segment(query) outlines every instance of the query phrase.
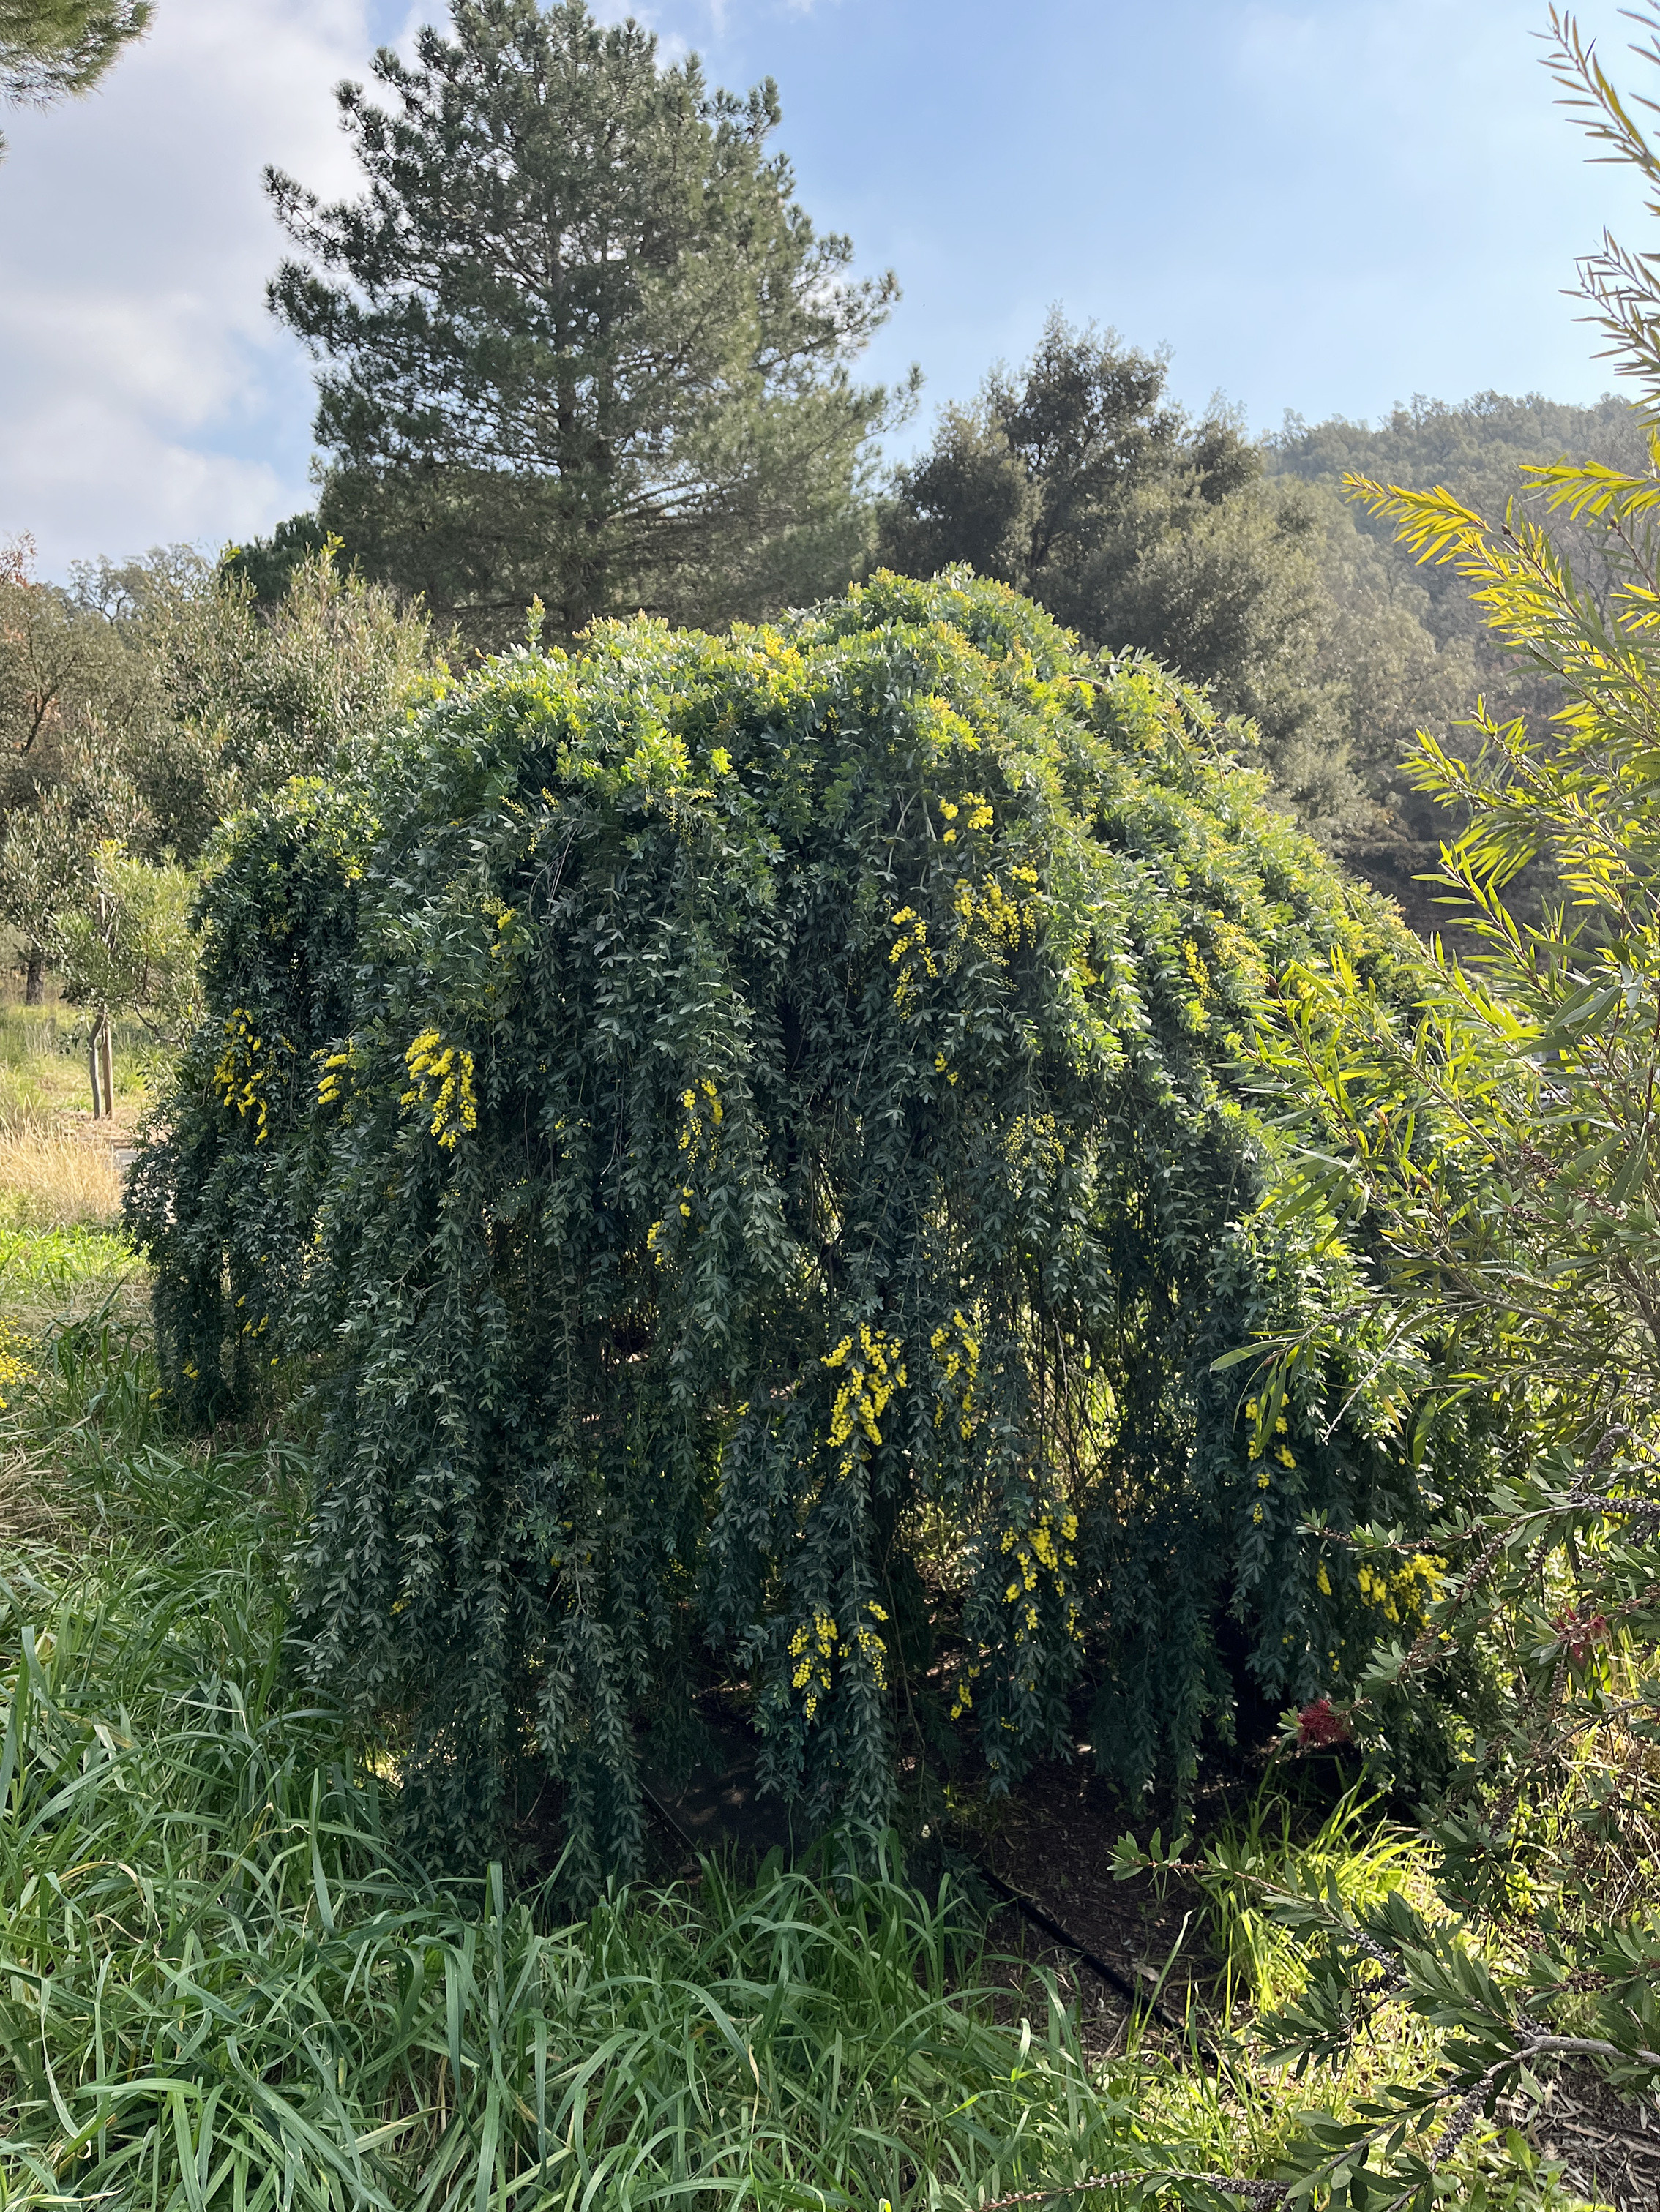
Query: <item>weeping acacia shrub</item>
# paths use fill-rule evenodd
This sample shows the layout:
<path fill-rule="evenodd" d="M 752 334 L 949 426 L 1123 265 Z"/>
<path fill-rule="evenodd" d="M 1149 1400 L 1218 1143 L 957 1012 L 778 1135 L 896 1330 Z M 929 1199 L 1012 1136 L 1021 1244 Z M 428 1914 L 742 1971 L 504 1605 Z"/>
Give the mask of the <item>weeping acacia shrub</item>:
<path fill-rule="evenodd" d="M 1280 1704 L 1351 1680 L 1383 1623 L 1377 1596 L 1321 1570 L 1299 1522 L 1420 1522 L 1420 1486 L 1353 1376 L 1308 1370 L 1261 1446 L 1217 1356 L 1344 1294 L 1339 1266 L 1257 1215 L 1274 1142 L 1251 1103 L 1249 1053 L 1280 969 L 1337 958 L 1386 992 L 1411 986 L 1413 942 L 1370 893 L 1347 886 L 1229 762 L 1205 703 L 1146 661 L 1096 662 L 1028 601 L 958 570 L 927 585 L 887 577 L 783 625 L 714 638 L 641 621 L 596 628 L 576 658 L 523 651 L 489 664 L 332 787 L 296 781 L 233 823 L 210 868 L 199 915 L 208 1016 L 133 1182 L 132 1223 L 155 1259 L 161 1355 L 172 1393 L 205 1419 L 300 1354 L 317 1374 L 321 1471 L 301 1564 L 300 1634 L 319 1682 L 409 1716 L 408 1802 L 435 1840 L 488 1830 L 523 1759 L 552 1770 L 579 1859 L 627 1867 L 637 1847 L 641 1728 L 674 1729 L 705 1646 L 748 1680 L 767 1779 L 816 1814 L 880 1818 L 890 1806 L 897 1689 L 917 1695 L 932 1611 L 998 1787 L 1063 1741 L 1073 1702 L 1094 1686 L 1096 1755 L 1129 1786 L 1193 1775 L 1207 1716 L 1225 1730 L 1240 1668 Z"/>

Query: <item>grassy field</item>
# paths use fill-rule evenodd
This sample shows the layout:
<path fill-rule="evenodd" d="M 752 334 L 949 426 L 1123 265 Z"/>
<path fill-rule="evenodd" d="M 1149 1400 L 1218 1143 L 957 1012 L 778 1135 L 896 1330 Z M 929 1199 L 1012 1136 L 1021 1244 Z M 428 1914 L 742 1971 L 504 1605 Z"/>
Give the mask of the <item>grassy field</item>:
<path fill-rule="evenodd" d="M 1201 2175 L 1272 2175 L 1305 2106 L 1341 2113 L 1427 2057 L 1434 2031 L 1385 2015 L 1344 2059 L 1292 2086 L 1241 2044 L 1220 2069 L 1124 2020 L 1105 2039 L 1031 1966 L 1007 1960 L 954 1880 L 915 1885 L 895 1838 L 740 1882 L 710 1863 L 696 1881 L 616 1893 L 574 1915 L 552 1869 L 514 1893 L 495 1866 L 440 1880 L 403 1851 L 391 1749 L 295 1686 L 286 1561 L 307 1496 L 306 1453 L 291 1437 L 185 1438 L 170 1429 L 144 1340 L 143 1267 L 115 1226 L 119 1186 L 107 1142 L 76 1121 L 76 1059 L 63 1017 L 7 1009 L 0 1024 L 0 2204 L 237 2212 L 487 2208 L 968 2208 L 1035 2188 L 1066 2204 L 1065 2185 L 1107 2173 L 1114 2203 L 1228 2203 Z M 1349 1893 L 1422 1880 L 1411 1842 L 1350 1803 L 1301 1843 L 1265 1807 L 1232 1840 L 1238 1863 L 1261 1869 L 1295 1851 Z M 1233 2029 L 1306 1971 L 1292 1945 L 1252 1911 L 1250 1888 L 1213 1882 L 1210 1929 Z M 1561 2202 L 1551 2170 L 1490 2136 L 1468 2143 L 1449 2179 L 1493 2206 Z"/>
<path fill-rule="evenodd" d="M 87 1024 L 78 1010 L 53 1005 L 29 1008 L 9 998 L 0 1000 L 0 1230 L 50 1231 L 112 1224 L 119 1212 L 120 1187 L 114 1148 L 129 1145 L 143 1110 L 153 1052 L 149 1039 L 137 1024 L 116 1024 L 116 1115 L 113 1121 L 94 1121 L 87 1060 Z"/>
<path fill-rule="evenodd" d="M 437 1881 L 403 1856 L 383 1762 L 340 1715 L 294 1694 L 283 1647 L 285 1553 L 306 1492 L 304 1456 L 282 1442 L 187 1451 L 163 1431 L 143 1352 L 97 1310 L 23 1348 L 35 1368 L 0 1419 L 22 1466 L 52 1465 L 50 1515 L 13 1552 L 0 1593 L 8 1714 L 0 1765 L 0 2166 L 7 2203 L 251 2208 L 467 2205 L 970 2207 L 1013 2191 L 1120 2172 L 1120 2201 L 1150 2201 L 1161 2177 L 1273 2172 L 1299 2103 L 1347 2109 L 1409 2057 L 1410 2025 L 1292 2095 L 1249 2068 L 1220 2076 L 1133 2033 L 1104 2059 L 1086 2049 L 1076 2012 L 1037 1975 L 998 1960 L 959 1890 L 911 1887 L 897 1844 L 872 1843 L 858 1872 L 770 1866 L 745 1885 L 707 1865 L 698 1882 L 616 1893 L 574 1918 L 552 1880 L 511 1895 L 497 1868 Z M 1297 1965 L 1238 1911 L 1219 1919 L 1242 2011 L 1268 1981 L 1282 1991 Z M 1410 1878 L 1400 1849 L 1343 1832 L 1327 1842 L 1341 1881 Z M 1493 2202 L 1549 2202 L 1548 2179 L 1493 2172 Z M 1214 2206 L 1214 2193 L 1190 2181 L 1179 2193 Z"/>

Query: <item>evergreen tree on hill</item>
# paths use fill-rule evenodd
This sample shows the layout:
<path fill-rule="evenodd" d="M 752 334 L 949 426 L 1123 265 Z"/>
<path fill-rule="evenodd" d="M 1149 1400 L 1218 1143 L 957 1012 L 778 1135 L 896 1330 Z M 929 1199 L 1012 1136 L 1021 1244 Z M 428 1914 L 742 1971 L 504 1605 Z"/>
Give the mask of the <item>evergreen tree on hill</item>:
<path fill-rule="evenodd" d="M 1421 726 L 1458 756 L 1473 748 L 1466 723 L 1479 695 L 1501 725 L 1520 716 L 1541 728 L 1562 702 L 1555 680 L 1500 645 L 1462 578 L 1449 567 L 1420 566 L 1380 520 L 1356 508 L 1342 490 L 1346 474 L 1387 483 L 1443 486 L 1473 510 L 1502 517 L 1510 501 L 1536 504 L 1523 469 L 1566 459 L 1646 471 L 1649 459 L 1639 412 L 1626 400 L 1610 396 L 1587 408 L 1487 392 L 1458 406 L 1420 398 L 1395 409 L 1376 427 L 1337 417 L 1312 427 L 1293 416 L 1262 450 L 1272 477 L 1303 486 L 1320 516 L 1316 556 L 1331 611 L 1317 665 L 1333 692 L 1350 763 L 1368 806 L 1355 814 L 1340 848 L 1351 865 L 1396 899 L 1421 931 L 1445 926 L 1437 891 L 1420 879 L 1436 868 L 1440 843 L 1462 826 L 1410 784 L 1402 769 Z M 1599 597 L 1608 584 L 1601 525 L 1556 517 L 1551 526 L 1584 586 Z M 1525 911 L 1539 891 L 1518 890 Z"/>
<path fill-rule="evenodd" d="M 1317 568 L 1318 527 L 1309 501 L 1292 483 L 1266 481 L 1261 452 L 1219 408 L 1195 423 L 1166 398 L 1164 359 L 1123 346 L 1114 332 L 1074 328 L 1057 312 L 1020 371 L 994 370 L 973 405 L 946 409 L 930 448 L 897 473 L 896 495 L 885 517 L 881 555 L 891 567 L 926 576 L 960 560 L 1031 596 L 1090 643 L 1110 649 L 1143 648 L 1188 678 L 1207 684 L 1220 711 L 1254 721 L 1278 786 L 1307 825 L 1334 833 L 1354 799 L 1317 657 L 1328 617 Z"/>

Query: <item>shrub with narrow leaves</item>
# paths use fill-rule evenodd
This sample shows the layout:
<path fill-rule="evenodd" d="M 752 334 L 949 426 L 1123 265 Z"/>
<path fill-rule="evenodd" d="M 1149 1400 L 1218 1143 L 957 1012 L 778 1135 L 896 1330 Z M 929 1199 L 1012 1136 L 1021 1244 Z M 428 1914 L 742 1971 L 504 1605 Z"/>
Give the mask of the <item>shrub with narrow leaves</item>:
<path fill-rule="evenodd" d="M 1280 970 L 1337 956 L 1384 991 L 1411 990 L 1414 941 L 1266 806 L 1201 700 L 1145 662 L 1100 663 L 1007 590 L 956 573 L 927 586 L 886 578 L 776 629 L 678 635 L 648 621 L 597 628 L 578 658 L 522 652 L 489 664 L 334 787 L 297 782 L 234 823 L 210 870 L 200 915 L 209 1016 L 134 1182 L 132 1219 L 156 1259 L 161 1350 L 172 1391 L 201 1418 L 304 1357 L 319 1395 L 321 1473 L 301 1564 L 307 1662 L 321 1682 L 411 1715 L 408 1799 L 437 1835 L 497 1820 L 516 1764 L 544 1762 L 588 1863 L 629 1863 L 636 1846 L 639 1725 L 673 1731 L 707 1646 L 749 1682 L 768 1779 L 812 1809 L 880 1818 L 890 1800 L 897 1690 L 915 1703 L 941 1649 L 1000 1786 L 1064 1740 L 1073 1699 L 1093 1686 L 1098 1753 L 1128 1784 L 1193 1774 L 1207 1715 L 1225 1729 L 1240 1668 L 1280 1704 L 1341 1688 L 1368 1655 L 1380 1617 L 1355 1584 L 1319 1572 L 1303 1522 L 1419 1519 L 1418 1483 L 1353 1373 L 1306 1369 L 1262 1442 L 1218 1356 L 1347 1294 L 1339 1266 L 1256 1218 L 1275 1139 L 1252 1105 L 1250 1058 Z"/>

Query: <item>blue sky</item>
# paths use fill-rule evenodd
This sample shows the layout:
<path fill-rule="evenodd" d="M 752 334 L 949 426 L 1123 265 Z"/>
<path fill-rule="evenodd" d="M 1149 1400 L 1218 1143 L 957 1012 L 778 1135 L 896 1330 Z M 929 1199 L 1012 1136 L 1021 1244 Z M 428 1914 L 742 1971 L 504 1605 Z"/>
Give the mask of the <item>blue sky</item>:
<path fill-rule="evenodd" d="M 939 402 L 970 393 L 993 360 L 1024 354 L 1052 302 L 1171 352 L 1173 389 L 1195 407 L 1219 391 L 1265 430 L 1286 412 L 1373 417 L 1417 392 L 1454 399 L 1487 387 L 1587 401 L 1609 382 L 1562 290 L 1606 222 L 1635 244 L 1649 245 L 1635 185 L 1625 171 L 1591 166 L 1538 60 L 1546 8 L 1526 0 L 660 0 L 642 10 L 672 54 L 695 46 L 719 82 L 776 78 L 803 201 L 819 225 L 851 232 L 864 269 L 895 268 L 905 297 L 867 363 L 880 376 L 920 362 L 927 381 L 916 437 Z M 76 557 L 249 535 L 307 502 L 311 389 L 304 358 L 265 315 L 262 289 L 280 248 L 257 183 L 267 159 L 330 191 L 350 185 L 331 87 L 430 12 L 397 0 L 158 0 L 156 32 L 90 101 L 6 121 L 12 151 L 0 171 L 0 535 L 32 532 L 48 574 Z M 1578 11 L 1626 80 L 1645 89 L 1614 0 Z"/>

